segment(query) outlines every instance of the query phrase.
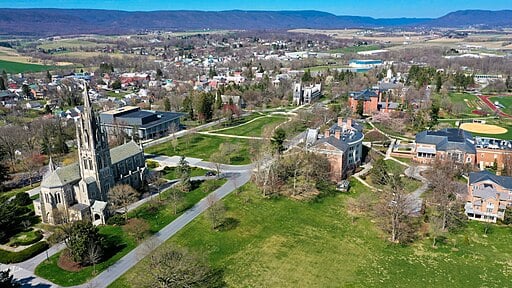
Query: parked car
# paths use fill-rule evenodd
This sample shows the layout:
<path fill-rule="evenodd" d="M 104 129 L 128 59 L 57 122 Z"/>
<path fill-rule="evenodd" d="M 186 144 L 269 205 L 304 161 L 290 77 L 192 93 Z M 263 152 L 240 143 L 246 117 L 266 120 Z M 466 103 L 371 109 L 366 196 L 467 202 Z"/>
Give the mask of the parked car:
<path fill-rule="evenodd" d="M 215 173 L 217 172 L 211 171 L 207 171 L 205 174 L 206 177 L 210 177 L 218 175 Z"/>

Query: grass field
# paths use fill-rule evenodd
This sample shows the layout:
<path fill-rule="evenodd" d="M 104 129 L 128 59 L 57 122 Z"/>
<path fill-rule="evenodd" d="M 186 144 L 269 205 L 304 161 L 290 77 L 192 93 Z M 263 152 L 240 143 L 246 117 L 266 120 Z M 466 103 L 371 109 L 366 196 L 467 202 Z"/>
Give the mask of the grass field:
<path fill-rule="evenodd" d="M 501 108 L 502 112 L 512 115 L 512 97 L 490 97 L 489 99 L 492 103 L 496 103 L 494 102 L 497 101 L 502 105 L 506 107 L 505 108 Z"/>
<path fill-rule="evenodd" d="M 228 216 L 236 219 L 239 224 L 232 230 L 220 232 L 211 230 L 205 217 L 197 218 L 164 245 L 175 243 L 206 255 L 213 266 L 224 270 L 228 287 L 504 287 L 509 286 L 512 275 L 512 248 L 509 244 L 510 228 L 494 226 L 489 236 L 483 235 L 483 224 L 473 222 L 458 234 L 448 234 L 445 242 L 434 249 L 429 239 L 421 240 L 410 246 L 391 245 L 372 220 L 365 216 L 353 217 L 346 212 L 346 202 L 366 189 L 359 184 L 353 183 L 350 194 L 339 194 L 314 203 L 308 203 L 284 199 L 263 199 L 255 188 L 249 184 L 240 195 L 229 195 L 225 200 L 228 210 Z M 141 274 L 145 273 L 147 260 L 143 260 L 109 287 L 136 287 L 131 285 Z"/>
<path fill-rule="evenodd" d="M 376 45 L 363 45 L 359 46 L 355 46 L 340 48 L 328 51 L 331 53 L 355 53 L 364 51 L 368 51 L 381 49 L 380 46 Z"/>
<path fill-rule="evenodd" d="M 8 61 L 0 60 L 0 71 L 4 70 L 8 73 L 19 73 L 34 72 L 38 72 L 55 69 L 55 66 L 50 66 L 37 64 L 25 63 Z"/>
<path fill-rule="evenodd" d="M 166 143 L 144 149 L 146 153 L 172 156 L 176 155 L 192 157 L 208 160 L 213 153 L 218 150 L 218 147 L 223 143 L 230 143 L 238 145 L 239 149 L 238 153 L 231 155 L 229 163 L 223 163 L 226 164 L 233 164 L 235 165 L 250 164 L 250 156 L 249 152 L 250 142 L 257 141 L 259 140 L 253 140 L 230 138 L 202 135 L 197 134 L 195 135 L 191 135 L 179 138 L 176 150 L 174 150 L 171 141 Z"/>
<path fill-rule="evenodd" d="M 44 49 L 70 48 L 80 48 L 78 47 L 92 48 L 96 47 L 105 46 L 105 45 L 100 44 L 81 39 L 64 39 L 66 40 L 48 41 L 43 43 L 37 46 L 37 48 Z"/>
<path fill-rule="evenodd" d="M 251 136 L 260 137 L 266 127 L 274 127 L 288 120 L 284 117 L 272 116 L 269 117 L 264 117 L 253 121 L 247 124 L 241 126 L 219 131 L 218 133 L 232 135 L 247 136 Z"/>

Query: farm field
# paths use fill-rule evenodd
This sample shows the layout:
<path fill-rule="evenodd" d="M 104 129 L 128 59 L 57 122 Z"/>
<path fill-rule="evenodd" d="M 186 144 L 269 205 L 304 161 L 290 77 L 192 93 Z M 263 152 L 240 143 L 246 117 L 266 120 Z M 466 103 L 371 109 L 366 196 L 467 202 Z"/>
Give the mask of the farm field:
<path fill-rule="evenodd" d="M 510 227 L 494 226 L 488 235 L 483 235 L 483 224 L 472 222 L 465 228 L 457 233 L 447 234 L 444 242 L 434 249 L 429 239 L 420 240 L 409 246 L 391 245 L 369 217 L 352 215 L 347 212 L 348 201 L 362 193 L 369 193 L 363 185 L 353 182 L 350 194 L 338 194 L 313 203 L 306 203 L 283 198 L 273 199 L 262 198 L 258 189 L 250 184 L 245 186 L 239 195 L 233 194 L 228 196 L 225 201 L 228 211 L 227 216 L 237 220 L 238 226 L 228 231 L 211 231 L 208 220 L 202 216 L 193 221 L 164 245 L 177 244 L 197 252 L 206 254 L 212 266 L 223 270 L 229 287 L 506 287 L 510 281 L 512 265 L 510 261 L 512 249 L 508 243 Z M 143 260 L 109 287 L 132 287 L 141 273 L 145 273 L 147 260 Z"/>
<path fill-rule="evenodd" d="M 0 60 L 0 71 L 4 70 L 8 73 L 17 73 L 34 72 L 38 72 L 55 69 L 57 67 L 55 66 L 51 66 L 36 64 L 28 63 L 14 62 L 10 61 Z"/>

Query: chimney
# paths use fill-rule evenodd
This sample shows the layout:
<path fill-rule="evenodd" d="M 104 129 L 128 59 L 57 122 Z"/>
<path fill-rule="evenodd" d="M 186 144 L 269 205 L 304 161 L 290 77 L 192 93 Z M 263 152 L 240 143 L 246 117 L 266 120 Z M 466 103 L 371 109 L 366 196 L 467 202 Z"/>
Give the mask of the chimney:
<path fill-rule="evenodd" d="M 329 129 L 326 129 L 324 133 L 325 138 L 326 138 L 330 137 L 330 133 Z"/>
<path fill-rule="evenodd" d="M 342 117 L 338 117 L 338 126 L 341 127 L 343 126 L 343 118 Z"/>
<path fill-rule="evenodd" d="M 335 138 L 339 140 L 341 137 L 341 131 L 337 129 L 335 131 Z"/>
<path fill-rule="evenodd" d="M 347 130 L 351 130 L 352 128 L 352 119 L 350 118 L 348 118 L 346 124 L 346 128 Z"/>
<path fill-rule="evenodd" d="M 388 109 L 389 97 L 387 97 L 386 99 L 386 103 L 385 106 L 386 104 L 385 112 L 388 113 L 389 112 Z"/>

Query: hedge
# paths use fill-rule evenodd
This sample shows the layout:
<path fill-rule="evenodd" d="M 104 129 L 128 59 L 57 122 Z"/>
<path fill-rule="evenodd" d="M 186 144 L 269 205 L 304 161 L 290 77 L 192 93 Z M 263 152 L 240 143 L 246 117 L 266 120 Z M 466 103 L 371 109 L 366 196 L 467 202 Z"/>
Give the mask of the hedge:
<path fill-rule="evenodd" d="M 39 230 L 34 230 L 36 231 L 31 231 L 27 233 L 33 233 L 33 237 L 30 237 L 26 239 L 17 239 L 11 242 L 10 245 L 15 247 L 18 246 L 25 246 L 33 244 L 39 241 L 43 238 L 43 235 L 41 231 Z"/>
<path fill-rule="evenodd" d="M 17 263 L 22 262 L 31 258 L 39 254 L 49 248 L 49 244 L 45 241 L 41 241 L 19 252 L 15 252 L 7 251 L 0 249 L 0 263 L 8 264 L 11 263 Z"/>

